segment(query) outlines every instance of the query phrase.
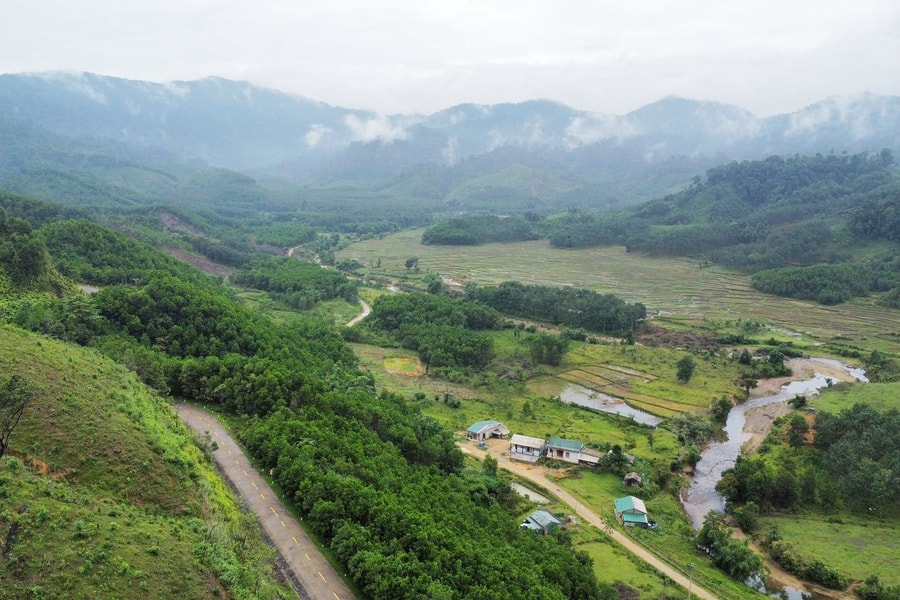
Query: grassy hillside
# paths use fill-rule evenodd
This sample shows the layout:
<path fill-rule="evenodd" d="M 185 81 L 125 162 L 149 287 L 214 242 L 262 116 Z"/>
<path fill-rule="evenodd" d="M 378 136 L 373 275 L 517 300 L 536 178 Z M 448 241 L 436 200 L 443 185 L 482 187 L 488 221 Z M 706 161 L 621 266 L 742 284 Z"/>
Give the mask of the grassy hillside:
<path fill-rule="evenodd" d="M 90 351 L 4 325 L 0 327 L 0 374 L 19 373 L 36 392 L 11 439 L 11 452 L 0 461 L 0 537 L 6 550 L 0 558 L 0 598 L 206 598 L 293 597 L 293 591 L 275 582 L 272 551 L 263 544 L 254 522 L 240 511 L 237 501 L 167 403 L 138 382 L 130 372 Z"/>

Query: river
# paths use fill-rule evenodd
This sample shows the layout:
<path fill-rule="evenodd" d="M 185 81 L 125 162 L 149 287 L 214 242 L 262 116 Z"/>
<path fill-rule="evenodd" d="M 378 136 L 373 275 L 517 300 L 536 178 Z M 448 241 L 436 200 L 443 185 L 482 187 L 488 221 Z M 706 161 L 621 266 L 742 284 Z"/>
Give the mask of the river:
<path fill-rule="evenodd" d="M 790 382 L 782 387 L 778 393 L 756 398 L 735 406 L 730 410 L 724 430 L 726 435 L 725 441 L 711 443 L 701 455 L 701 460 L 697 463 L 690 487 L 683 496 L 682 503 L 695 529 L 699 529 L 702 525 L 705 515 L 711 510 L 721 513 L 725 511 L 725 500 L 718 493 L 715 488 L 724 471 L 733 467 L 744 443 L 750 439 L 751 434 L 744 431 L 748 411 L 775 403 L 785 402 L 799 395 L 814 395 L 836 379 L 815 371 L 813 378 Z M 864 370 L 849 367 L 839 361 L 821 358 L 808 359 L 822 366 L 822 370 L 834 371 L 839 369 L 844 375 L 841 379 L 868 382 Z M 785 589 L 788 598 L 802 598 L 802 592 Z"/>

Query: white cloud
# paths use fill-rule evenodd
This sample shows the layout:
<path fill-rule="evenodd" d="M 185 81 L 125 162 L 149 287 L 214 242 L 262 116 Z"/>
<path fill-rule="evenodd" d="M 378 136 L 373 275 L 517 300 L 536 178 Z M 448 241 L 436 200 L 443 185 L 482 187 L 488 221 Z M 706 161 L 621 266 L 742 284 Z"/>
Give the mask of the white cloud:
<path fill-rule="evenodd" d="M 314 124 L 304 136 L 304 140 L 307 145 L 312 148 L 316 147 L 326 135 L 332 132 L 333 130 L 321 124 Z"/>
<path fill-rule="evenodd" d="M 406 128 L 401 124 L 394 123 L 387 117 L 383 115 L 377 115 L 371 118 L 364 120 L 355 115 L 350 115 L 345 118 L 345 123 L 351 131 L 353 136 L 353 141 L 357 141 L 368 142 L 377 140 L 386 141 L 390 141 L 406 139 L 407 135 Z"/>

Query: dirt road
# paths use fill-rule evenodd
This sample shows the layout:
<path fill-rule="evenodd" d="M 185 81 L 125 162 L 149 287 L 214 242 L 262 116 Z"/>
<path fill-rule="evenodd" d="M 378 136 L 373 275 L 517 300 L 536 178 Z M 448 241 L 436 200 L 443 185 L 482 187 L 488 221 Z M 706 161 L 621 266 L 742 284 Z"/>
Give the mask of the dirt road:
<path fill-rule="evenodd" d="M 337 573 L 306 534 L 265 481 L 255 470 L 239 447 L 212 413 L 191 405 L 178 404 L 174 407 L 185 423 L 202 437 L 208 434 L 218 447 L 214 454 L 217 465 L 229 480 L 250 509 L 256 513 L 265 532 L 277 549 L 295 579 L 303 588 L 306 597 L 315 600 L 351 600 L 355 598 Z"/>
<path fill-rule="evenodd" d="M 363 300 L 359 298 L 359 302 L 362 308 L 362 312 L 347 323 L 347 327 L 352 327 L 365 318 L 371 313 L 371 307 Z"/>
<path fill-rule="evenodd" d="M 691 589 L 693 597 L 709 600 L 716 600 L 716 596 L 689 579 L 689 577 L 676 570 L 630 538 L 611 527 L 594 512 L 579 501 L 566 490 L 558 487 L 541 472 L 532 465 L 513 461 L 499 451 L 490 452 L 475 447 L 472 442 L 458 442 L 459 447 L 463 453 L 483 459 L 488 453 L 498 461 L 498 466 L 535 483 L 548 490 L 559 499 L 571 507 L 576 516 L 602 530 L 627 550 L 662 573 L 687 590 Z"/>

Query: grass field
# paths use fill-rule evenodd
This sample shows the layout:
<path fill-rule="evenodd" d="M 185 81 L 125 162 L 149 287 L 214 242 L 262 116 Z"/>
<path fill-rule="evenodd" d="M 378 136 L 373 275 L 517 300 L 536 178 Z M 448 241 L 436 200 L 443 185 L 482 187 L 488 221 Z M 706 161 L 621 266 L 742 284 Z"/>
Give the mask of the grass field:
<path fill-rule="evenodd" d="M 864 299 L 830 307 L 758 293 L 750 287 L 749 277 L 716 267 L 700 268 L 696 261 L 685 259 L 659 259 L 628 253 L 621 246 L 573 250 L 554 249 L 544 240 L 540 241 L 476 246 L 425 246 L 420 243 L 422 230 L 413 230 L 352 244 L 338 253 L 338 258 L 355 258 L 364 264 L 380 258 L 383 268 L 374 274 L 399 280 L 410 275 L 405 268 L 406 258 L 418 256 L 420 273 L 433 271 L 463 283 L 471 281 L 481 285 L 513 280 L 528 284 L 553 285 L 572 285 L 617 295 L 627 300 L 643 302 L 651 315 L 671 321 L 731 321 L 739 318 L 765 322 L 790 332 L 799 343 L 822 342 L 900 353 L 900 311 L 879 307 Z"/>
<path fill-rule="evenodd" d="M 900 383 L 872 383 L 864 385 L 838 385 L 822 390 L 818 396 L 813 396 L 810 400 L 811 405 L 818 410 L 836 413 L 857 403 L 867 404 L 881 411 L 900 410 Z"/>
<path fill-rule="evenodd" d="M 800 556 L 809 559 L 815 558 L 838 570 L 851 579 L 862 580 L 873 574 L 877 574 L 882 582 L 889 585 L 900 585 L 900 570 L 896 569 L 900 561 L 900 548 L 897 541 L 897 522 L 885 521 L 877 517 L 863 518 L 842 514 L 831 517 L 805 515 L 802 519 L 792 515 L 780 517 L 761 517 L 760 522 L 761 530 L 766 531 L 771 528 L 776 528 L 784 538 L 792 543 Z"/>

